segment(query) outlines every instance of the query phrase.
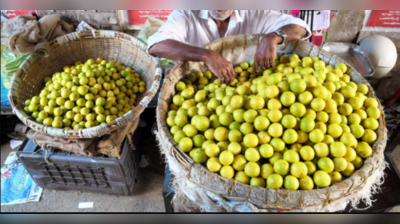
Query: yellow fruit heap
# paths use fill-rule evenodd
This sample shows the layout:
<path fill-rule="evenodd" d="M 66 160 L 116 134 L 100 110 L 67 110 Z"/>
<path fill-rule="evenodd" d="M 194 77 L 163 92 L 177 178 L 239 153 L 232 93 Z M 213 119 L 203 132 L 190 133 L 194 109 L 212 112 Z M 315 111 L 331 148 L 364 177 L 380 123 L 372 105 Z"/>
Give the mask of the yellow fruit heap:
<path fill-rule="evenodd" d="M 146 84 L 140 79 L 140 75 L 132 68 L 123 66 L 119 62 L 103 60 L 102 58 L 97 58 L 96 60 L 90 59 L 83 64 L 79 61 L 73 66 L 65 66 L 62 72 L 58 72 L 44 79 L 45 87 L 39 95 L 25 101 L 25 106 L 24 111 L 38 122 L 46 126 L 51 126 L 55 128 L 73 129 L 78 130 L 108 123 L 123 115 L 129 111 L 135 108 L 135 104 L 136 94 L 145 92 Z"/>
<path fill-rule="evenodd" d="M 189 153 L 195 162 L 203 164 L 212 172 L 219 172 L 222 177 L 234 179 L 244 184 L 277 189 L 283 187 L 289 190 L 310 190 L 316 187 L 327 187 L 350 176 L 363 165 L 363 161 L 372 154 L 371 145 L 378 139 L 375 131 L 379 125 L 380 112 L 376 99 L 367 96 L 369 88 L 364 84 L 357 84 L 351 81 L 350 76 L 346 74 L 347 66 L 341 63 L 334 67 L 315 57 L 305 57 L 300 60 L 297 54 L 276 57 L 273 67 L 256 74 L 252 66 L 254 61 L 241 63 L 235 70 L 236 74 L 233 83 L 228 86 L 220 83 L 218 79 L 211 82 L 212 75 L 210 71 L 189 74 L 186 79 L 175 84 L 177 93 L 169 106 L 167 122 L 175 141 L 183 152 Z"/>

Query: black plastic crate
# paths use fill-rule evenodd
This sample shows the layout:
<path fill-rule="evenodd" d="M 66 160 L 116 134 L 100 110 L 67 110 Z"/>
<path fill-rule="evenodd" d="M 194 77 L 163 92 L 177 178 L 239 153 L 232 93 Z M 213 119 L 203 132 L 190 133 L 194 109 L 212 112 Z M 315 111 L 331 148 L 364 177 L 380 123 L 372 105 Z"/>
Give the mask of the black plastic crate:
<path fill-rule="evenodd" d="M 20 148 L 17 153 L 18 157 L 34 180 L 40 187 L 44 188 L 64 190 L 74 190 L 89 191 L 121 195 L 128 195 L 132 193 L 139 165 L 141 155 L 139 150 L 133 150 L 129 144 L 128 139 L 125 139 L 121 148 L 121 155 L 120 159 L 116 158 L 111 158 L 103 155 L 90 157 L 82 156 L 60 150 L 49 150 L 48 159 L 52 164 L 46 163 L 44 151 L 30 139 L 26 139 Z"/>

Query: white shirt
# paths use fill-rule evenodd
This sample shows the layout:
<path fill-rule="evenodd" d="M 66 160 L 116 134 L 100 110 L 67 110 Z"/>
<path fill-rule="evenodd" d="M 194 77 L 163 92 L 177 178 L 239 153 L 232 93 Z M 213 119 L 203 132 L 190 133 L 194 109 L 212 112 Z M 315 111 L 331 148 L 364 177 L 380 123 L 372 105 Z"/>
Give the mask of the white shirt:
<path fill-rule="evenodd" d="M 203 47 L 210 42 L 220 38 L 219 32 L 215 22 L 209 14 L 208 10 L 174 10 L 169 16 L 164 25 L 153 35 L 148 40 L 148 49 L 153 45 L 159 42 L 169 39 L 175 40 L 187 44 L 198 47 Z M 307 35 L 302 39 L 306 39 L 310 37 L 311 33 L 307 23 L 302 20 L 292 16 L 269 10 L 234 10 L 230 18 L 228 28 L 224 36 L 224 37 L 233 35 L 261 33 L 265 34 L 273 32 L 286 25 L 291 24 L 296 24 L 302 26 L 307 30 Z"/>

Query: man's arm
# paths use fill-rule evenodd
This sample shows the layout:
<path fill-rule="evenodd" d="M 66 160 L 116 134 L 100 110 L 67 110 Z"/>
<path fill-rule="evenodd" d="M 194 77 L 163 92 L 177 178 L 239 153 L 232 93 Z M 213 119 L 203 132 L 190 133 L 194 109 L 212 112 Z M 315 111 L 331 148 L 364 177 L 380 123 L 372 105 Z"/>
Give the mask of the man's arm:
<path fill-rule="evenodd" d="M 274 33 L 269 33 L 264 36 L 260 43 L 254 58 L 254 68 L 257 73 L 259 66 L 264 70 L 272 66 L 274 62 L 276 55 L 277 45 L 282 42 L 282 38 L 273 32 Z M 306 29 L 298 25 L 294 24 L 289 24 L 280 28 L 280 30 L 283 30 L 287 35 L 286 41 L 298 40 L 304 37 L 307 33 Z"/>
<path fill-rule="evenodd" d="M 235 73 L 232 64 L 217 53 L 211 50 L 201 48 L 188 45 L 172 39 L 167 39 L 169 40 L 164 40 L 155 44 L 148 50 L 151 55 L 155 55 L 172 60 L 181 61 L 203 61 L 208 67 L 213 74 L 217 76 L 222 83 L 230 84 L 233 81 Z"/>

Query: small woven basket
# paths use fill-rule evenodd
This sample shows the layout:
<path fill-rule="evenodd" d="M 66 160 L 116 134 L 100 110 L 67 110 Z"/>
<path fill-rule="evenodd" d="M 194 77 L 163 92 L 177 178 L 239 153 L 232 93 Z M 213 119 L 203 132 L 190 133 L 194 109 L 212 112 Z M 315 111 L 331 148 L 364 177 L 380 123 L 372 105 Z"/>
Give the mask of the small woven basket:
<path fill-rule="evenodd" d="M 176 93 L 175 88 L 176 83 L 192 72 L 209 70 L 203 62 L 185 62 L 177 65 L 166 78 L 161 90 L 158 102 L 157 115 L 158 132 L 157 137 L 160 144 L 161 151 L 166 157 L 170 165 L 172 172 L 178 180 L 174 186 L 175 190 L 176 203 L 188 198 L 204 210 L 209 211 L 221 211 L 221 207 L 227 211 L 234 211 L 238 208 L 246 208 L 245 211 L 274 212 L 284 209 L 301 212 L 332 211 L 342 210 L 350 201 L 355 207 L 360 199 L 366 198 L 370 199 L 371 193 L 383 176 L 383 170 L 386 165 L 383 154 L 387 138 L 384 115 L 380 104 L 381 117 L 378 119 L 380 127 L 376 130 L 378 138 L 372 147 L 373 151 L 372 155 L 364 161 L 364 165 L 350 177 L 345 179 L 326 188 L 316 189 L 307 191 L 303 190 L 270 189 L 245 185 L 232 179 L 226 179 L 217 173 L 213 173 L 200 164 L 196 163 L 190 156 L 179 149 L 179 145 L 174 141 L 166 121 L 169 105 Z M 216 51 L 236 67 L 242 62 L 252 60 L 262 38 L 261 33 L 251 35 L 242 35 L 226 37 L 207 44 L 205 48 Z M 317 56 L 328 65 L 335 65 L 339 63 L 345 63 L 348 67 L 350 76 L 353 82 L 366 84 L 369 89 L 369 97 L 373 97 L 378 100 L 369 83 L 352 67 L 342 59 L 306 41 L 292 41 L 278 47 L 277 52 L 278 56 L 296 54 L 302 57 L 312 57 Z"/>
<path fill-rule="evenodd" d="M 71 138 L 90 138 L 99 137 L 111 133 L 123 126 L 127 123 L 139 117 L 158 90 L 161 78 L 161 68 L 159 62 L 146 52 L 146 45 L 136 38 L 124 33 L 115 31 L 95 30 L 90 31 L 76 32 L 62 36 L 50 41 L 50 57 L 41 57 L 33 54 L 28 57 L 20 67 L 11 81 L 10 90 L 8 97 L 11 105 L 15 113 L 24 123 L 35 131 L 54 137 Z M 48 127 L 37 122 L 27 115 L 23 110 L 25 100 L 29 99 L 36 95 L 38 95 L 45 85 L 43 80 L 47 77 L 51 77 L 54 73 L 62 70 L 64 66 L 72 66 L 77 61 L 85 61 L 89 59 L 95 59 L 99 57 L 108 60 L 113 60 L 122 64 L 122 65 L 131 67 L 141 75 L 141 79 L 146 83 L 146 91 L 137 96 L 135 108 L 110 123 L 89 128 L 77 130 L 71 130 Z"/>

